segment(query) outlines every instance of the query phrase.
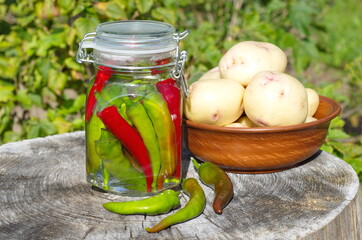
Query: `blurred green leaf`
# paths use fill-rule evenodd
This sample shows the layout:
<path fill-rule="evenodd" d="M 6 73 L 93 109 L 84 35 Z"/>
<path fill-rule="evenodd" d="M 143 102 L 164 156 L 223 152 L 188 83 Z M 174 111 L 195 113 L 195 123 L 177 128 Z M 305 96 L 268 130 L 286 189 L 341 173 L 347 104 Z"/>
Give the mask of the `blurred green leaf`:
<path fill-rule="evenodd" d="M 55 127 L 56 128 L 58 133 L 60 133 L 60 134 L 69 132 L 71 129 L 72 124 L 70 122 L 59 116 L 52 121 L 52 123 Z"/>
<path fill-rule="evenodd" d="M 340 118 L 342 117 L 338 116 L 332 120 L 330 124 L 330 128 L 343 128 L 344 124 L 345 126 L 345 121 Z"/>
<path fill-rule="evenodd" d="M 41 136 L 41 129 L 39 125 L 33 125 L 32 127 L 31 125 L 27 131 L 26 138 L 29 139 L 36 138 Z"/>
<path fill-rule="evenodd" d="M 67 81 L 68 77 L 65 73 L 59 72 L 54 69 L 52 69 L 49 71 L 48 84 L 49 89 L 56 93 L 58 95 L 60 95 L 62 90 L 65 88 Z"/>
<path fill-rule="evenodd" d="M 137 7 L 141 14 L 143 14 L 149 11 L 153 5 L 153 0 L 135 0 L 136 2 Z"/>
<path fill-rule="evenodd" d="M 295 61 L 295 67 L 296 71 L 300 73 L 309 66 L 309 65 L 313 58 L 317 58 L 318 56 L 318 51 L 316 47 L 313 43 L 306 41 L 300 41 L 298 44 L 294 45 L 293 50 L 294 57 Z"/>
<path fill-rule="evenodd" d="M 4 134 L 2 141 L 4 143 L 13 142 L 21 140 L 21 138 L 20 134 L 12 131 L 6 131 Z M 1 144 L 1 140 L 0 142 Z"/>
<path fill-rule="evenodd" d="M 355 145 L 357 146 L 353 146 L 353 148 L 351 150 L 351 154 L 355 155 L 353 156 L 358 156 L 362 157 L 362 145 Z"/>
<path fill-rule="evenodd" d="M 72 122 L 72 129 L 83 130 L 84 130 L 84 118 L 76 118 L 78 119 L 74 119 Z"/>
<path fill-rule="evenodd" d="M 345 133 L 342 129 L 329 129 L 328 135 L 328 139 L 342 139 L 350 137 L 349 135 Z"/>
<path fill-rule="evenodd" d="M 86 34 L 94 31 L 96 27 L 100 23 L 98 19 L 92 16 L 88 18 L 82 17 L 77 18 L 74 23 L 75 29 L 77 30 L 78 36 L 82 37 Z"/>
<path fill-rule="evenodd" d="M 74 57 L 70 57 L 66 58 L 64 62 L 66 66 L 70 69 L 75 69 L 73 70 L 81 71 L 83 70 L 83 66 L 76 62 Z"/>
<path fill-rule="evenodd" d="M 62 1 L 57 1 L 57 3 L 61 8 L 61 12 L 62 14 L 66 14 L 71 11 L 75 7 L 76 1 L 72 0 L 60 0 Z"/>
<path fill-rule="evenodd" d="M 84 109 L 85 104 L 86 96 L 85 94 L 80 94 L 75 100 L 71 101 L 71 105 L 69 107 L 65 106 L 65 105 L 61 107 L 61 109 L 57 112 L 63 116 L 64 116 L 68 115 L 72 113 L 76 113 Z"/>
<path fill-rule="evenodd" d="M 164 21 L 173 25 L 175 25 L 177 17 L 176 16 L 176 12 L 163 7 L 160 7 L 153 9 L 151 12 L 152 17 L 157 20 L 162 21 Z"/>
<path fill-rule="evenodd" d="M 9 126 L 11 122 L 12 116 L 11 117 L 12 104 L 8 104 L 4 105 L 0 105 L 0 136 Z M 0 142 L 1 144 L 1 139 Z"/>
<path fill-rule="evenodd" d="M 16 97 L 17 101 L 19 101 L 23 107 L 23 108 L 28 109 L 30 109 L 32 107 L 32 103 L 29 94 L 28 96 L 28 91 L 27 89 L 23 89 L 18 91 Z"/>
<path fill-rule="evenodd" d="M 29 139 L 33 138 L 42 137 L 48 136 L 57 133 L 57 129 L 56 128 L 53 124 L 46 120 L 40 120 L 42 121 L 32 123 L 29 127 L 27 131 L 27 138 Z"/>
<path fill-rule="evenodd" d="M 106 8 L 105 14 L 110 18 L 116 20 L 126 20 L 127 18 L 127 14 L 120 4 L 119 4 L 116 2 L 109 2 L 107 5 L 107 10 Z"/>
<path fill-rule="evenodd" d="M 35 20 L 35 16 L 33 15 L 30 15 L 26 16 L 17 18 L 17 22 L 20 26 L 25 27 Z"/>
<path fill-rule="evenodd" d="M 8 78 L 9 79 L 14 79 L 17 73 L 18 67 L 19 62 L 20 62 L 18 58 L 14 57 L 6 57 L 0 56 L 0 75 L 2 79 Z"/>
<path fill-rule="evenodd" d="M 36 93 L 29 93 L 29 97 L 32 104 L 34 107 L 34 105 L 37 106 L 41 107 L 42 105 L 42 99 L 40 95 Z"/>
<path fill-rule="evenodd" d="M 310 32 L 311 31 L 309 31 L 312 19 L 311 15 L 316 13 L 316 9 L 315 9 L 309 4 L 305 1 L 297 1 L 292 5 L 290 9 L 290 18 L 289 16 L 292 25 L 305 37 L 305 36 L 309 36 Z"/>
<path fill-rule="evenodd" d="M 3 81 L 0 80 L 0 102 L 4 102 L 6 103 L 13 100 L 14 98 L 14 93 L 15 87 L 10 83 Z"/>
<path fill-rule="evenodd" d="M 354 158 L 350 159 L 347 159 L 346 162 L 349 163 L 356 172 L 357 173 L 358 173 L 360 181 L 362 181 L 361 177 L 362 169 L 362 158 Z"/>
<path fill-rule="evenodd" d="M 72 107 L 71 106 L 72 110 L 72 111 L 77 112 L 81 111 L 84 107 L 86 100 L 86 95 L 84 94 L 80 94 L 74 101 Z"/>
<path fill-rule="evenodd" d="M 37 54 L 39 56 L 44 57 L 48 55 L 48 50 L 53 47 L 57 47 L 62 48 L 66 47 L 65 40 L 68 36 L 66 31 L 63 30 L 65 29 L 56 29 L 58 30 L 54 30 L 50 35 L 46 35 L 44 34 L 39 41 L 42 43 L 39 47 L 38 45 Z"/>
<path fill-rule="evenodd" d="M 334 149 L 333 146 L 329 145 L 326 143 L 324 143 L 321 147 L 320 149 L 324 151 L 328 152 L 332 154 L 334 153 Z"/>
<path fill-rule="evenodd" d="M 44 87 L 44 89 L 43 87 L 41 91 L 42 101 L 46 104 L 51 104 L 56 102 L 57 101 L 57 97 L 54 93 L 54 92 L 49 89 L 48 87 Z"/>
<path fill-rule="evenodd" d="M 287 5 L 286 1 L 278 0 L 272 0 L 272 2 L 271 0 L 267 6 L 267 10 L 266 8 L 268 14 L 270 15 L 275 12 L 283 11 L 287 6 Z"/>

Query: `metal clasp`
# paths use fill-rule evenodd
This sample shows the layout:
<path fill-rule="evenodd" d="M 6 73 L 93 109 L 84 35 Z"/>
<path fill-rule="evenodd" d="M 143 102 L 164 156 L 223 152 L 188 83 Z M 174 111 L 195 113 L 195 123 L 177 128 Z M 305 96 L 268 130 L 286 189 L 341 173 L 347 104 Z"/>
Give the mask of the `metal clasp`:
<path fill-rule="evenodd" d="M 174 39 L 176 39 L 177 43 L 176 52 L 176 64 L 174 69 L 171 74 L 174 78 L 179 80 L 184 92 L 186 97 L 188 97 L 188 85 L 184 76 L 184 72 L 183 72 L 185 64 L 188 58 L 188 54 L 185 50 L 181 52 L 180 52 L 179 48 L 179 44 L 180 40 L 181 40 L 188 36 L 191 30 L 187 30 L 181 33 L 179 32 L 173 35 Z"/>
<path fill-rule="evenodd" d="M 79 44 L 79 47 L 76 56 L 76 60 L 78 63 L 87 62 L 94 63 L 94 60 L 92 59 L 92 55 L 87 52 L 87 48 L 94 48 L 93 38 L 94 39 L 96 35 L 96 32 L 91 32 L 93 33 L 87 33 Z"/>

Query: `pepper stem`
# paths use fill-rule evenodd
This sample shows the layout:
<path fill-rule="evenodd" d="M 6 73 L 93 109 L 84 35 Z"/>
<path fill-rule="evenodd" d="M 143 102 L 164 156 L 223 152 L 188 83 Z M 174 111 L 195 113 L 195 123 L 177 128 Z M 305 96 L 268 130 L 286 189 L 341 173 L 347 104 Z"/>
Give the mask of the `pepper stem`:
<path fill-rule="evenodd" d="M 104 186 L 103 186 L 105 190 L 109 190 L 109 185 L 108 187 L 109 179 L 110 175 L 107 169 L 103 166 L 102 169 L 103 167 L 102 171 L 103 169 L 103 182 Z"/>
<path fill-rule="evenodd" d="M 197 171 L 198 169 L 199 171 L 199 169 L 201 165 L 202 164 L 199 164 L 195 158 L 191 157 L 191 160 L 193 164 Z"/>

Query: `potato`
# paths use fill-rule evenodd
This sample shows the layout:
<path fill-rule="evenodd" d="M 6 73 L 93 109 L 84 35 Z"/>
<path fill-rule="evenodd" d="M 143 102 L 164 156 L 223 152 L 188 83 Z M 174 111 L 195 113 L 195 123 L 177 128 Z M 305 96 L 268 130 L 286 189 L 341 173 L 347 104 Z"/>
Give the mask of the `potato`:
<path fill-rule="evenodd" d="M 287 58 L 285 53 L 278 47 L 273 44 L 265 42 L 249 41 L 245 41 L 237 44 L 230 48 L 226 53 L 221 59 L 219 63 L 219 69 L 221 77 L 222 78 L 235 80 L 241 83 L 245 87 L 246 87 L 254 75 L 262 71 L 277 71 L 284 72 L 287 64 Z"/>
<path fill-rule="evenodd" d="M 235 123 L 231 123 L 224 126 L 224 127 L 237 128 L 245 128 L 245 125 L 244 125 L 240 123 L 234 122 Z"/>
<path fill-rule="evenodd" d="M 236 81 L 227 79 L 205 79 L 205 80 L 194 82 L 189 87 L 189 94 L 185 101 L 185 109 L 184 110 L 186 118 L 193 121 L 208 124 L 222 126 L 229 124 L 233 122 L 240 117 L 243 111 L 242 106 L 244 87 Z"/>
<path fill-rule="evenodd" d="M 307 116 L 306 120 L 304 122 L 306 123 L 316 121 L 317 119 L 311 116 Z"/>
<path fill-rule="evenodd" d="M 204 80 L 207 79 L 218 79 L 222 78 L 220 76 L 219 68 L 218 67 L 214 67 L 216 68 L 213 68 L 205 73 L 205 74 L 200 77 L 198 81 Z"/>
<path fill-rule="evenodd" d="M 285 73 L 268 71 L 263 71 L 254 76 L 254 77 L 246 88 L 244 96 L 244 109 L 247 116 L 255 123 L 259 126 L 273 127 L 276 126 L 285 126 L 303 123 L 307 117 L 308 107 L 307 93 L 303 85 L 295 78 Z"/>
<path fill-rule="evenodd" d="M 250 120 L 247 116 L 242 116 L 234 122 L 230 124 L 224 126 L 227 127 L 232 127 L 247 128 L 258 127 L 255 123 Z"/>
<path fill-rule="evenodd" d="M 308 98 L 308 116 L 313 116 L 316 112 L 319 105 L 319 97 L 318 93 L 314 90 L 310 88 L 306 88 L 306 90 Z"/>
<path fill-rule="evenodd" d="M 242 116 L 237 120 L 234 122 L 237 123 L 241 124 L 245 127 L 252 128 L 250 127 L 255 127 L 259 126 L 257 125 L 246 116 Z"/>

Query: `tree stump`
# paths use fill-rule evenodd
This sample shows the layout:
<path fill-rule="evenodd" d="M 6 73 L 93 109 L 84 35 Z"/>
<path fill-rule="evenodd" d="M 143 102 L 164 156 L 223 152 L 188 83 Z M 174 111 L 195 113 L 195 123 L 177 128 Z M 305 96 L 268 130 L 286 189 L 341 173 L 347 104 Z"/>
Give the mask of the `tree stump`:
<path fill-rule="evenodd" d="M 265 174 L 229 174 L 234 186 L 234 197 L 221 216 L 216 214 L 212 210 L 213 190 L 201 184 L 207 197 L 207 206 L 200 216 L 190 221 L 175 225 L 159 233 L 150 234 L 145 231 L 145 227 L 153 225 L 169 214 L 157 216 L 132 215 L 124 216 L 109 212 L 102 207 L 103 202 L 131 200 L 132 198 L 118 196 L 94 190 L 85 180 L 85 145 L 84 132 L 71 133 L 0 145 L 0 239 L 130 239 L 283 239 L 287 240 L 298 239 L 346 239 L 351 240 L 360 239 L 360 230 L 361 224 L 359 202 L 359 180 L 352 168 L 342 160 L 330 154 L 321 151 L 300 166 L 281 172 Z M 189 154 L 186 150 L 183 158 L 187 177 L 198 177 L 189 161 Z M 184 206 L 188 198 L 181 195 L 181 204 Z"/>

